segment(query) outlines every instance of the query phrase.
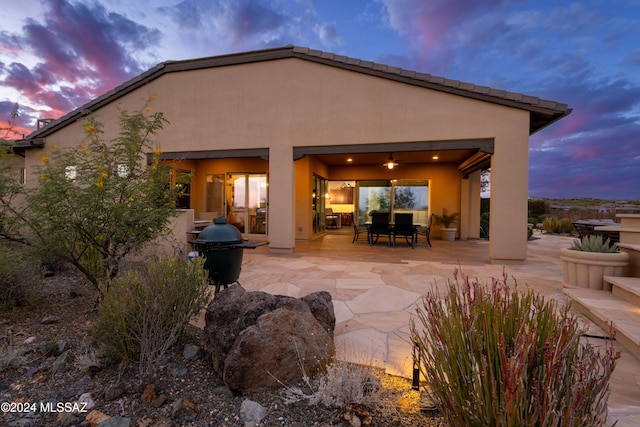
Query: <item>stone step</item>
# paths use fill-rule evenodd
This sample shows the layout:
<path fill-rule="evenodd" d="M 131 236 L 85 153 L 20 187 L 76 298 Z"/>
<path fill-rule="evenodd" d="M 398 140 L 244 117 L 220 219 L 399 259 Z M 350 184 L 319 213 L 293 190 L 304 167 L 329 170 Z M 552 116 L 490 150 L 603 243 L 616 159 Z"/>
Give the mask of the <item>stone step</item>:
<path fill-rule="evenodd" d="M 640 244 L 623 243 L 619 243 L 618 245 L 620 248 L 624 248 L 629 250 L 630 251 L 639 252 L 640 254 Z"/>
<path fill-rule="evenodd" d="M 603 276 L 603 280 L 611 285 L 612 294 L 620 298 L 625 301 L 629 302 L 639 308 L 640 308 L 640 278 L 634 277 Z"/>
<path fill-rule="evenodd" d="M 626 227 L 633 227 L 640 228 L 640 215 L 636 214 L 618 214 L 617 217 L 620 221 L 621 226 Z"/>
<path fill-rule="evenodd" d="M 581 288 L 566 288 L 562 290 L 572 301 L 572 307 L 582 313 L 590 320 L 605 331 L 608 331 L 612 322 L 616 333 L 615 337 L 616 341 L 636 357 L 640 360 L 640 311 L 637 306 L 614 295 L 611 292 Z"/>
<path fill-rule="evenodd" d="M 640 227 L 634 228 L 622 226 L 620 229 L 620 242 L 631 244 L 640 244 Z"/>

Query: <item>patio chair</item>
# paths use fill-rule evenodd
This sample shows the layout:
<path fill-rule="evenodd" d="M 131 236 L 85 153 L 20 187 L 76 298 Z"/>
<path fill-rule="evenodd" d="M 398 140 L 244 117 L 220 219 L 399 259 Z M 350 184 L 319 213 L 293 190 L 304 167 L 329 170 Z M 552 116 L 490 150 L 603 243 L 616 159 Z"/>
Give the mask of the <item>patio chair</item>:
<path fill-rule="evenodd" d="M 431 248 L 432 246 L 430 242 L 430 235 L 431 227 L 433 223 L 433 219 L 435 214 L 432 214 L 429 218 L 429 219 L 428 223 L 426 227 L 418 227 L 416 228 L 415 237 L 415 243 L 418 243 L 418 235 L 422 235 L 425 236 L 427 243 Z"/>
<path fill-rule="evenodd" d="M 581 239 L 584 237 L 594 234 L 594 226 L 581 222 L 576 221 L 572 223 L 574 230 L 578 233 L 578 237 Z"/>
<path fill-rule="evenodd" d="M 371 224 L 368 228 L 368 238 L 370 246 L 371 245 L 377 242 L 380 235 L 386 235 L 388 239 L 388 246 L 390 246 L 391 236 L 392 231 L 389 224 L 389 212 L 374 212 L 371 214 L 372 220 Z"/>
<path fill-rule="evenodd" d="M 367 233 L 368 233 L 368 230 L 362 225 L 358 225 L 355 219 L 354 213 L 352 211 L 351 216 L 351 222 L 353 226 L 354 230 L 354 234 L 353 238 L 352 243 L 357 243 L 359 238 L 360 234 Z"/>
<path fill-rule="evenodd" d="M 339 228 L 340 215 L 334 213 L 332 209 L 333 208 L 325 208 L 325 227 L 328 228 Z"/>
<path fill-rule="evenodd" d="M 413 224 L 413 213 L 395 213 L 395 220 L 393 228 L 393 236 L 394 246 L 396 246 L 396 236 L 404 236 L 408 246 L 409 244 L 413 249 L 415 240 L 416 230 Z M 409 243 L 409 238 L 412 240 Z"/>

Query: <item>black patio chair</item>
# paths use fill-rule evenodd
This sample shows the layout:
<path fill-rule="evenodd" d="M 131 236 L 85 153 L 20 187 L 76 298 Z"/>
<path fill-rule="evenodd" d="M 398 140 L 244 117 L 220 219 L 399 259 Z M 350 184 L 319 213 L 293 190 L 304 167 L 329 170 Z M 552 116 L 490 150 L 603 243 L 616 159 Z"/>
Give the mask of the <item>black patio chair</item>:
<path fill-rule="evenodd" d="M 354 230 L 354 234 L 353 238 L 352 243 L 357 243 L 359 238 L 360 234 L 368 233 L 368 231 L 365 226 L 357 224 L 354 213 L 352 211 L 351 216 L 351 222 L 353 226 Z"/>
<path fill-rule="evenodd" d="M 430 233 L 433 222 L 433 219 L 435 214 L 432 214 L 429 218 L 429 219 L 428 223 L 426 227 L 416 227 L 415 243 L 418 243 L 418 235 L 422 235 L 425 236 L 427 243 L 431 248 L 432 246 L 430 242 Z"/>
<path fill-rule="evenodd" d="M 369 245 L 375 244 L 377 242 L 380 235 L 386 235 L 388 239 L 388 246 L 390 246 L 391 236 L 392 231 L 389 224 L 389 212 L 375 212 L 371 214 L 372 220 L 371 224 L 368 228 L 368 235 Z"/>
<path fill-rule="evenodd" d="M 415 240 L 416 230 L 413 224 L 413 213 L 395 213 L 395 219 L 393 229 L 393 236 L 394 246 L 396 246 L 396 236 L 404 236 L 408 246 L 414 248 L 414 244 Z M 411 241 L 408 239 L 411 238 Z"/>

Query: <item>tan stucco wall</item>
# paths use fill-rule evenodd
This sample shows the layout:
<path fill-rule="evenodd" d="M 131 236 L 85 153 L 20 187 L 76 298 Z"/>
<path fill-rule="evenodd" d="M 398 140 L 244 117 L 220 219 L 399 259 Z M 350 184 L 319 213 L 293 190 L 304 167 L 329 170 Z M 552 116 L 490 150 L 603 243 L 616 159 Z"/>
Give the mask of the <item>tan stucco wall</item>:
<path fill-rule="evenodd" d="M 271 249 L 287 251 L 293 249 L 298 227 L 309 228 L 309 218 L 299 213 L 307 202 L 296 202 L 301 195 L 295 185 L 304 177 L 303 188 L 307 186 L 308 177 L 297 175 L 292 159 L 294 147 L 486 138 L 494 138 L 496 151 L 492 165 L 491 258 L 497 260 L 514 258 L 523 260 L 526 255 L 526 232 L 521 239 L 517 232 L 526 222 L 528 127 L 529 112 L 435 91 L 294 58 L 167 74 L 114 102 L 122 108 L 132 110 L 140 107 L 151 94 L 155 96 L 152 109 L 163 112 L 171 123 L 155 138 L 164 152 L 258 148 L 269 147 L 269 181 L 270 185 L 269 236 Z M 450 211 L 460 211 L 460 180 L 453 169 L 445 173 L 457 184 L 440 192 L 435 181 L 431 206 L 439 213 L 443 207 Z M 63 145 L 80 143 L 81 124 L 72 124 L 46 139 Z M 116 104 L 99 110 L 99 116 L 108 129 L 116 129 Z M 331 179 L 342 179 L 338 171 L 330 171 Z M 398 174 L 409 174 L 399 168 Z"/>

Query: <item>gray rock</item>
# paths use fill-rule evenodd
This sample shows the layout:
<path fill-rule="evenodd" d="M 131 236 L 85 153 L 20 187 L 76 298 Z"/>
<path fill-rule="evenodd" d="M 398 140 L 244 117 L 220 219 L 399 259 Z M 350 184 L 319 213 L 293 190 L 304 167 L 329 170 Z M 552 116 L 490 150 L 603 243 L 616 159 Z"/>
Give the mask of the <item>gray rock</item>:
<path fill-rule="evenodd" d="M 182 377 L 186 375 L 188 371 L 186 367 L 185 366 L 178 363 L 170 362 L 167 367 L 171 376 L 174 377 Z"/>
<path fill-rule="evenodd" d="M 43 340 L 38 346 L 39 351 L 46 357 L 55 357 L 59 356 L 66 351 L 70 349 L 69 343 L 65 340 L 58 340 L 54 342 L 47 340 Z"/>
<path fill-rule="evenodd" d="M 78 403 L 82 404 L 80 406 L 86 410 L 91 410 L 95 408 L 95 403 L 92 397 L 91 393 L 83 393 L 78 399 Z"/>
<path fill-rule="evenodd" d="M 11 349 L 0 355 L 0 371 L 10 367 L 16 365 L 21 357 L 25 354 L 25 350 L 15 349 Z"/>
<path fill-rule="evenodd" d="M 69 412 L 60 412 L 57 417 L 57 425 L 65 427 L 66 426 L 72 426 L 78 424 L 79 420 L 76 416 Z"/>
<path fill-rule="evenodd" d="M 31 427 L 35 426 L 34 420 L 30 418 L 20 418 L 8 424 L 9 427 Z"/>
<path fill-rule="evenodd" d="M 110 418 L 106 419 L 98 424 L 98 427 L 130 427 L 131 423 L 131 418 L 127 418 L 119 416 L 115 416 Z"/>
<path fill-rule="evenodd" d="M 60 320 L 59 319 L 57 316 L 53 315 L 50 315 L 42 318 L 40 322 L 42 324 L 51 324 L 56 323 Z"/>
<path fill-rule="evenodd" d="M 254 427 L 259 425 L 260 421 L 265 417 L 267 413 L 267 409 L 258 403 L 247 399 L 242 402 L 240 410 L 240 417 L 245 424 L 245 427 Z"/>
<path fill-rule="evenodd" d="M 57 347 L 55 342 L 47 340 L 43 340 L 45 341 L 41 341 L 38 345 L 38 350 L 46 357 L 54 356 L 57 350 Z"/>
<path fill-rule="evenodd" d="M 64 390 L 60 393 L 62 398 L 65 400 L 70 400 L 74 398 L 79 395 L 79 392 L 76 390 L 71 389 L 67 389 L 65 390 Z"/>
<path fill-rule="evenodd" d="M 199 346 L 191 344 L 186 344 L 183 351 L 183 356 L 185 359 L 190 361 L 195 360 L 202 358 L 203 354 L 202 350 Z"/>
<path fill-rule="evenodd" d="M 58 340 L 55 342 L 56 346 L 56 351 L 57 355 L 59 355 L 72 348 L 71 347 L 67 340 Z"/>
<path fill-rule="evenodd" d="M 31 343 L 35 342 L 36 338 L 35 336 L 34 336 L 30 336 L 23 341 L 23 345 L 33 344 Z"/>
<path fill-rule="evenodd" d="M 112 401 L 118 398 L 124 394 L 126 390 L 125 386 L 122 384 L 115 384 L 115 385 L 108 387 L 104 390 L 104 399 L 107 401 Z"/>
<path fill-rule="evenodd" d="M 73 357 L 71 351 L 67 350 L 59 356 L 56 359 L 53 363 L 51 368 L 53 374 L 66 372 L 68 370 Z"/>
<path fill-rule="evenodd" d="M 87 375 L 85 375 L 79 379 L 74 385 L 74 387 L 82 388 L 85 387 L 90 384 L 92 380 L 91 376 Z"/>
<path fill-rule="evenodd" d="M 39 367 L 33 366 L 31 366 L 24 374 L 24 376 L 28 378 L 32 378 L 39 370 Z"/>

